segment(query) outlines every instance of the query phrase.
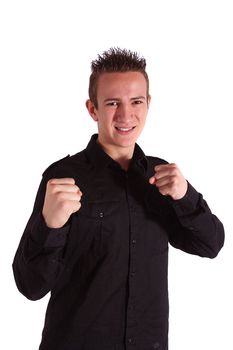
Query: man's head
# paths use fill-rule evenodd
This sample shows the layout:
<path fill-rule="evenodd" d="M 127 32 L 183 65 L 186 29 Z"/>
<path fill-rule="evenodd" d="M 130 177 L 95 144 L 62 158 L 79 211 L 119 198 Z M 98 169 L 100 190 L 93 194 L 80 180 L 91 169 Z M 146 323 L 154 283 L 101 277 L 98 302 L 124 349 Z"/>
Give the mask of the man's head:
<path fill-rule="evenodd" d="M 98 59 L 92 61 L 91 68 L 92 73 L 91 73 L 89 81 L 89 98 L 94 105 L 97 110 L 98 108 L 97 92 L 98 86 L 98 81 L 101 74 L 106 73 L 111 73 L 116 72 L 120 73 L 127 72 L 138 72 L 142 73 L 146 81 L 147 87 L 147 99 L 149 96 L 149 79 L 146 70 L 146 60 L 135 52 L 129 50 L 117 48 L 110 48 L 109 50 L 104 52 L 102 55 L 98 55 Z"/>
<path fill-rule="evenodd" d="M 124 49 L 112 48 L 97 57 L 99 58 L 92 62 L 92 72 L 90 77 L 89 94 L 90 99 L 85 102 L 90 115 L 98 124 L 98 131 L 99 133 L 98 140 L 104 148 L 119 153 L 132 153 L 136 141 L 144 126 L 150 102 L 149 87 L 149 82 L 147 74 L 145 70 L 146 66 L 146 62 L 144 58 L 140 58 L 138 54 Z"/>

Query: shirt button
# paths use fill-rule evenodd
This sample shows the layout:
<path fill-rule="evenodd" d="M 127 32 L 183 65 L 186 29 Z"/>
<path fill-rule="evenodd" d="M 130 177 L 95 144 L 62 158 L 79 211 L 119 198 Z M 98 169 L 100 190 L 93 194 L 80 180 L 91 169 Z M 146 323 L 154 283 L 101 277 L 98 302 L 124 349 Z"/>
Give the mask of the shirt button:
<path fill-rule="evenodd" d="M 136 239 L 133 239 L 132 242 L 134 246 L 136 243 Z"/>
<path fill-rule="evenodd" d="M 134 338 L 128 338 L 128 342 L 129 344 L 133 344 L 134 342 Z"/>
<path fill-rule="evenodd" d="M 132 276 L 130 277 L 134 277 L 134 276 L 136 272 L 134 271 L 132 271 L 130 275 Z"/>
<path fill-rule="evenodd" d="M 130 204 L 129 205 L 130 211 L 132 211 L 132 213 L 135 209 L 134 205 Z"/>
<path fill-rule="evenodd" d="M 102 212 L 100 212 L 99 215 L 99 217 L 103 218 L 104 217 L 104 213 Z"/>

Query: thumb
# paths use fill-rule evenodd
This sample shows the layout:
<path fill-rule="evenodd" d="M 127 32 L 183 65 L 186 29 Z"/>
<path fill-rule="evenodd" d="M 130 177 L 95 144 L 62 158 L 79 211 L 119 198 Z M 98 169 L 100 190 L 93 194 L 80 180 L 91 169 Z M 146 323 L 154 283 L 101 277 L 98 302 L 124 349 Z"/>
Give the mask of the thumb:
<path fill-rule="evenodd" d="M 151 184 L 155 184 L 156 183 L 156 179 L 155 176 L 153 176 L 149 178 L 149 183 Z"/>

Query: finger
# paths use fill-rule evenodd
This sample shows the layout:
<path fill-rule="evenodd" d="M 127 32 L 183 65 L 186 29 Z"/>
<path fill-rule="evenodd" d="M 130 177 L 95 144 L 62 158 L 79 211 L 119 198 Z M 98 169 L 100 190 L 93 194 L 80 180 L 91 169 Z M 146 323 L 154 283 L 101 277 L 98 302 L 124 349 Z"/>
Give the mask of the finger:
<path fill-rule="evenodd" d="M 75 180 L 72 178 L 53 178 L 49 180 L 48 183 L 53 184 L 73 184 L 73 185 L 75 184 Z"/>
<path fill-rule="evenodd" d="M 81 192 L 78 186 L 74 185 L 70 185 L 64 184 L 60 185 L 56 184 L 57 185 L 53 184 L 52 184 L 53 186 L 51 188 L 51 192 L 55 193 L 58 192 L 70 192 L 81 193 Z"/>
<path fill-rule="evenodd" d="M 155 170 L 155 175 L 153 175 L 157 178 L 155 179 L 160 179 L 160 178 L 168 176 L 172 176 L 179 175 L 179 171 L 177 167 L 171 166 L 168 167 L 162 167 L 158 168 L 156 167 L 154 168 Z M 158 169 L 156 171 L 156 168 Z"/>
<path fill-rule="evenodd" d="M 174 163 L 170 163 L 166 164 L 161 164 L 154 166 L 155 171 L 159 170 L 163 170 L 169 168 L 178 168 L 176 164 Z"/>
<path fill-rule="evenodd" d="M 161 178 L 160 178 L 156 180 L 156 185 L 157 187 L 161 187 L 169 184 L 172 185 L 170 184 L 174 183 L 174 178 L 176 177 L 172 176 L 166 176 Z"/>
<path fill-rule="evenodd" d="M 166 178 L 170 176 L 170 173 L 166 172 L 160 173 L 155 172 L 157 173 L 153 176 L 149 178 L 149 183 L 152 184 L 157 184 L 160 179 Z"/>
<path fill-rule="evenodd" d="M 151 184 L 155 184 L 156 183 L 156 179 L 155 176 L 151 176 L 153 177 L 149 178 L 149 183 Z"/>
<path fill-rule="evenodd" d="M 165 196 L 166 196 L 170 195 L 171 191 L 171 190 L 170 186 L 166 185 L 159 187 L 158 189 L 161 194 Z"/>
<path fill-rule="evenodd" d="M 78 194 L 73 192 L 59 192 L 57 195 L 57 199 L 60 201 L 68 200 L 75 201 L 80 201 L 81 199 L 81 195 Z"/>
<path fill-rule="evenodd" d="M 79 202 L 73 201 L 72 206 L 72 213 L 73 213 L 77 212 L 80 208 L 81 207 L 81 203 Z"/>

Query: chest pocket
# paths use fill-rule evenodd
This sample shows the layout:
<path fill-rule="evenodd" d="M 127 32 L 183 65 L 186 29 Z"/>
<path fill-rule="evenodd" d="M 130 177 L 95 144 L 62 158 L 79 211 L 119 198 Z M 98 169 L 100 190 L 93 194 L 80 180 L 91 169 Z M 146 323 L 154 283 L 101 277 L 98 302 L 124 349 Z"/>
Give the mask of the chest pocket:
<path fill-rule="evenodd" d="M 111 247 L 112 242 L 114 239 L 114 227 L 113 223 L 115 220 L 116 214 L 119 210 L 119 201 L 85 201 L 78 212 L 76 212 L 78 226 L 77 229 L 79 237 L 79 241 L 86 241 L 88 250 L 89 253 L 97 258 L 102 257 L 107 254 Z"/>

